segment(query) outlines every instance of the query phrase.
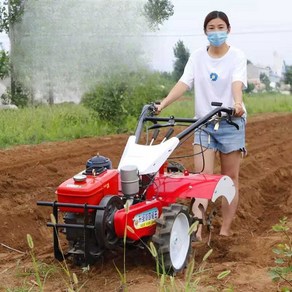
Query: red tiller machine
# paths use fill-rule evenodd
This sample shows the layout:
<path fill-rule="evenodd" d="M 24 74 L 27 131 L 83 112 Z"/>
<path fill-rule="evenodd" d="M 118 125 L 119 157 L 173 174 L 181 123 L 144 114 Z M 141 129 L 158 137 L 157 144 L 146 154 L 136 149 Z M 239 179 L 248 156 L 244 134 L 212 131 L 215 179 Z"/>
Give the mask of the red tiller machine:
<path fill-rule="evenodd" d="M 235 194 L 235 188 L 232 180 L 228 176 L 191 173 L 180 164 L 168 161 L 173 151 L 181 145 L 188 136 L 202 129 L 200 128 L 223 114 L 230 124 L 236 126 L 231 120 L 233 109 L 218 106 L 202 119 L 194 119 L 156 116 L 154 103 L 143 107 L 134 136 L 130 136 L 128 140 L 117 169 L 113 169 L 110 159 L 97 154 L 86 162 L 86 169 L 65 181 L 56 190 L 57 200 L 53 202 L 37 201 L 39 206 L 51 206 L 56 222 L 50 222 L 46 225 L 53 228 L 54 257 L 60 261 L 67 257 L 71 257 L 76 264 L 92 264 L 106 252 L 123 247 L 126 239 L 127 245 L 139 246 L 144 248 L 151 240 L 157 248 L 159 259 L 163 259 L 163 268 L 168 272 L 179 272 L 186 266 L 191 249 L 192 234 L 188 231 L 193 222 L 200 219 L 193 217 L 190 213 L 190 202 L 199 198 L 214 201 L 220 196 L 224 196 L 230 204 Z M 60 236 L 59 232 L 64 233 L 69 246 L 66 252 L 62 251 L 59 244 Z M 187 126 L 180 133 L 172 137 L 176 125 L 183 125 Z M 162 139 L 158 138 L 160 129 L 169 127 Z M 188 206 L 177 202 L 190 200 Z M 145 139 L 145 131 L 147 134 L 146 143 L 142 143 Z M 203 219 L 207 219 L 204 212 L 202 212 Z M 153 135 L 148 139 L 150 131 Z"/>

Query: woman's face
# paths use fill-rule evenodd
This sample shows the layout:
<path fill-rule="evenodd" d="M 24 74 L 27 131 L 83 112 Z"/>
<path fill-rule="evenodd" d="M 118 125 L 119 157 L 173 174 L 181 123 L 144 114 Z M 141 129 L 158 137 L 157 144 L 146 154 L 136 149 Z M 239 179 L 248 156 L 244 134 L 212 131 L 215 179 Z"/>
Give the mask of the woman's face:
<path fill-rule="evenodd" d="M 208 22 L 205 33 L 217 31 L 225 31 L 229 32 L 229 28 L 228 30 L 227 25 L 222 19 L 218 18 L 216 18 Z"/>

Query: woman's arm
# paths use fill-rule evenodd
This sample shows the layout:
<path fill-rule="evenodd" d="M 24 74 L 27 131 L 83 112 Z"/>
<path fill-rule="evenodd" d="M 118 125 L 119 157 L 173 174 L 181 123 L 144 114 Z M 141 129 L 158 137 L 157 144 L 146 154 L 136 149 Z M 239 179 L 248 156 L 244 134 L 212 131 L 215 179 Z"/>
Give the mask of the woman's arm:
<path fill-rule="evenodd" d="M 242 116 L 244 113 L 244 109 L 242 103 L 243 102 L 242 95 L 243 83 L 240 81 L 234 81 L 232 84 L 232 92 L 234 100 L 235 116 Z"/>
<path fill-rule="evenodd" d="M 157 104 L 157 113 L 159 113 L 165 108 L 180 97 L 189 89 L 188 85 L 187 85 L 181 81 L 178 81 L 174 87 L 173 87 L 169 93 L 162 101 L 158 106 Z"/>

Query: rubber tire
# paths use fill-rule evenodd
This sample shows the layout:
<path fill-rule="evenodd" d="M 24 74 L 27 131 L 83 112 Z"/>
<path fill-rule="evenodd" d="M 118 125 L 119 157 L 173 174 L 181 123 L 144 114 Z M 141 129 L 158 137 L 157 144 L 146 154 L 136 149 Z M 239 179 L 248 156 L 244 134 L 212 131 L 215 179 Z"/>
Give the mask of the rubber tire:
<path fill-rule="evenodd" d="M 168 274 L 174 274 L 182 271 L 186 267 L 191 250 L 191 237 L 189 234 L 190 223 L 191 223 L 188 209 L 189 208 L 180 204 L 173 204 L 168 207 L 163 207 L 161 216 L 156 222 L 156 231 L 152 238 L 152 240 L 157 250 L 160 272 Z"/>

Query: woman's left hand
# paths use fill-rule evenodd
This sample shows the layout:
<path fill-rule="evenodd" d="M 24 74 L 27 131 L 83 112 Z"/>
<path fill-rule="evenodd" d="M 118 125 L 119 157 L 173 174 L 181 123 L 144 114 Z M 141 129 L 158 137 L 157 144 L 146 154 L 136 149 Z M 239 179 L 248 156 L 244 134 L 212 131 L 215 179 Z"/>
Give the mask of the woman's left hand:
<path fill-rule="evenodd" d="M 238 102 L 234 104 L 235 113 L 234 114 L 235 116 L 240 117 L 244 114 L 244 109 L 242 103 Z"/>

